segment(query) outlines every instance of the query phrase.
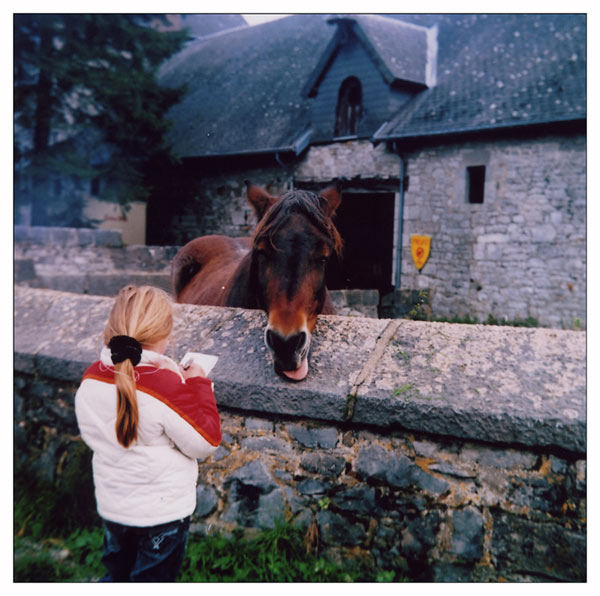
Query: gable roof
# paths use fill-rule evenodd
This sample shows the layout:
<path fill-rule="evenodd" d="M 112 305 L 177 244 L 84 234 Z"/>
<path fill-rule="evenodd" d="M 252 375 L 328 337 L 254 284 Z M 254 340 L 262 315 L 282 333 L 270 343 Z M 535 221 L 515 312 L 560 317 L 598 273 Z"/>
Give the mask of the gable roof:
<path fill-rule="evenodd" d="M 322 77 L 334 58 L 338 49 L 345 41 L 345 36 L 354 35 L 360 41 L 375 64 L 386 82 L 390 85 L 396 83 L 403 82 L 424 87 L 433 83 L 433 76 L 435 48 L 435 27 L 429 28 L 375 15 L 346 15 L 327 18 L 329 24 L 338 26 L 338 30 L 323 54 L 317 66 L 310 76 L 303 90 L 303 94 L 311 96 L 315 94 Z"/>
<path fill-rule="evenodd" d="M 439 15 L 401 15 L 350 15 L 336 18 L 342 22 L 355 21 L 354 30 L 368 48 L 386 81 L 410 81 L 422 90 L 378 129 L 374 142 L 581 119 L 586 118 L 586 15 Z M 310 142 L 310 98 L 302 93 L 315 84 L 336 41 L 337 28 L 327 23 L 327 15 L 298 14 L 260 25 L 225 32 L 193 42 L 163 66 L 159 81 L 168 86 L 187 85 L 188 93 L 167 115 L 175 123 L 170 135 L 174 152 L 181 157 L 285 152 L 300 153 Z M 433 60 L 431 49 L 437 45 L 435 80 L 431 79 Z M 428 62 L 430 80 L 423 76 L 423 65 Z M 416 47 L 417 58 L 404 60 Z M 423 57 L 424 39 L 427 43 L 427 61 Z"/>

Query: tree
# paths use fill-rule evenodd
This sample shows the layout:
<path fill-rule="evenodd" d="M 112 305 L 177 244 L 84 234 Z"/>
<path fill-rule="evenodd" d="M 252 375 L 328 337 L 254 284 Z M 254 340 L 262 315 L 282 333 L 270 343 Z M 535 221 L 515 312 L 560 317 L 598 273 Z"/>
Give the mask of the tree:
<path fill-rule="evenodd" d="M 186 31 L 160 31 L 150 25 L 157 18 L 149 15 L 84 14 L 15 14 L 14 104 L 15 108 L 15 162 L 17 178 L 27 177 L 30 182 L 26 199 L 32 203 L 32 221 L 34 225 L 72 224 L 81 219 L 82 205 L 67 205 L 71 221 L 58 213 L 44 188 L 52 176 L 56 180 L 65 175 L 88 181 L 103 178 L 103 197 L 126 205 L 133 199 L 146 199 L 151 191 L 147 174 L 155 163 L 172 159 L 165 141 L 168 123 L 164 116 L 168 109 L 180 99 L 183 90 L 158 87 L 156 75 L 161 63 L 180 49 L 187 39 Z M 72 196 L 75 203 L 83 201 Z"/>

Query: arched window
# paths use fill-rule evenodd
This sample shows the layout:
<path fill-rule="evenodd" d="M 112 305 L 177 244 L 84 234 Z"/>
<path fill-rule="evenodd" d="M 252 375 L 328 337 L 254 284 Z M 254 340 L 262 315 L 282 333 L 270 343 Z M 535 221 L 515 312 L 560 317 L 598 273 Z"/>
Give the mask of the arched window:
<path fill-rule="evenodd" d="M 359 79 L 355 77 L 349 77 L 343 81 L 340 87 L 336 112 L 336 123 L 334 136 L 339 137 L 348 136 L 357 134 L 358 128 L 362 113 L 362 88 Z"/>

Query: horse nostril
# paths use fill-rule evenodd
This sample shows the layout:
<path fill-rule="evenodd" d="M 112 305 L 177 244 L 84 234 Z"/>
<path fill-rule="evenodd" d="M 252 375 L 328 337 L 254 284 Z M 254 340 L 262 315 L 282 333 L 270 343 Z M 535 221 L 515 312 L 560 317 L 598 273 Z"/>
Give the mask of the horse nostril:
<path fill-rule="evenodd" d="M 301 331 L 298 335 L 298 337 L 296 345 L 296 351 L 300 351 L 303 347 L 305 345 L 306 339 L 306 333 Z"/>
<path fill-rule="evenodd" d="M 267 347 L 268 347 L 273 350 L 274 348 L 274 342 L 273 333 L 270 329 L 266 331 L 266 336 L 265 336 Z"/>
<path fill-rule="evenodd" d="M 307 345 L 308 336 L 306 332 L 302 331 L 285 338 L 275 331 L 267 329 L 265 333 L 265 342 L 268 348 L 275 353 L 281 358 L 293 358 L 297 354 L 301 353 L 305 349 Z"/>

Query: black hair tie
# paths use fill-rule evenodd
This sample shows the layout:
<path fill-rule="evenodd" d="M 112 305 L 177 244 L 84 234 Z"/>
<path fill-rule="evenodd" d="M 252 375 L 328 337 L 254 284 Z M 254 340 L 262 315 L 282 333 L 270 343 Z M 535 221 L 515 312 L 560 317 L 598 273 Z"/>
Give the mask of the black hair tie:
<path fill-rule="evenodd" d="M 137 340 L 129 336 L 123 335 L 111 337 L 108 346 L 111 351 L 111 360 L 115 365 L 127 359 L 130 359 L 133 366 L 135 366 L 140 362 L 142 353 L 142 346 Z"/>

